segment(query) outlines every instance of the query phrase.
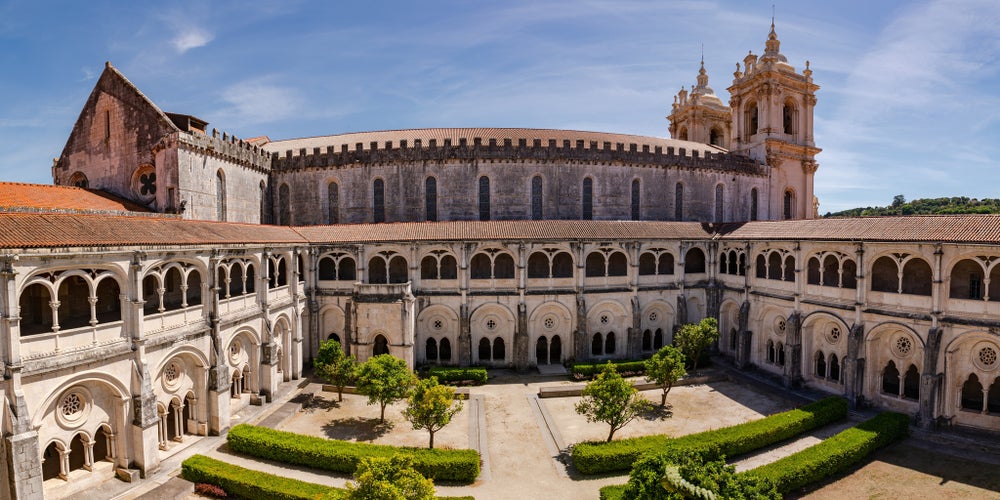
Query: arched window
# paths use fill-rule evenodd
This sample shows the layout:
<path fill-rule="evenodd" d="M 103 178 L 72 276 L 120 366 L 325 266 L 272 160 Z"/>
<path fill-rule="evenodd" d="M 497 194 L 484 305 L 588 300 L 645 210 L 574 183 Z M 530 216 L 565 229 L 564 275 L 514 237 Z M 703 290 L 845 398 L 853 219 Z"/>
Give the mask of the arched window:
<path fill-rule="evenodd" d="M 840 367 L 838 358 L 836 354 L 831 354 L 829 361 L 829 376 L 830 380 L 836 381 L 840 381 Z"/>
<path fill-rule="evenodd" d="M 386 262 L 382 257 L 373 257 L 368 264 L 368 282 L 371 284 L 384 284 L 388 283 L 388 278 Z"/>
<path fill-rule="evenodd" d="M 515 268 L 514 261 L 511 255 L 505 253 L 499 254 L 495 257 L 493 265 L 494 269 L 493 272 L 495 279 L 513 279 L 515 276 Z"/>
<path fill-rule="evenodd" d="M 491 361 L 491 348 L 489 339 L 484 337 L 479 341 L 478 348 L 478 356 L 480 361 Z"/>
<path fill-rule="evenodd" d="M 615 332 L 611 331 L 606 335 L 605 340 L 605 346 L 604 350 L 605 354 L 614 354 L 616 347 L 615 340 Z"/>
<path fill-rule="evenodd" d="M 987 411 L 992 414 L 1000 413 L 1000 377 L 997 377 L 990 387 L 987 396 Z"/>
<path fill-rule="evenodd" d="M 814 285 L 821 285 L 820 266 L 819 260 L 816 256 L 808 258 L 807 269 L 807 284 Z"/>
<path fill-rule="evenodd" d="M 854 261 L 850 259 L 843 261 L 841 274 L 842 286 L 843 288 L 856 289 L 857 285 L 857 267 Z"/>
<path fill-rule="evenodd" d="M 794 196 L 791 190 L 787 190 L 784 192 L 783 203 L 783 218 L 786 220 L 792 219 L 794 216 Z"/>
<path fill-rule="evenodd" d="M 898 267 L 895 261 L 889 256 L 882 256 L 874 261 L 871 274 L 871 287 L 872 291 L 895 293 L 899 291 Z"/>
<path fill-rule="evenodd" d="M 286 183 L 282 183 L 279 188 L 279 225 L 283 225 L 286 226 L 291 224 L 290 203 L 290 191 L 289 187 Z"/>
<path fill-rule="evenodd" d="M 381 334 L 376 336 L 374 342 L 373 355 L 375 356 L 383 354 L 390 354 L 388 340 Z"/>
<path fill-rule="evenodd" d="M 535 175 L 531 181 L 531 205 L 532 209 L 531 216 L 532 220 L 543 220 L 543 195 L 542 191 L 543 187 L 543 178 L 539 175 Z"/>
<path fill-rule="evenodd" d="M 22 336 L 32 335 L 52 331 L 52 320 L 51 293 L 44 285 L 36 283 L 28 286 L 22 291 L 19 299 L 20 323 L 20 331 Z"/>
<path fill-rule="evenodd" d="M 345 257 L 340 260 L 338 264 L 338 274 L 337 279 L 343 281 L 353 281 L 357 279 L 356 263 L 353 258 Z"/>
<path fill-rule="evenodd" d="M 408 265 L 404 257 L 396 255 L 389 262 L 389 283 L 397 284 L 409 282 L 408 273 Z"/>
<path fill-rule="evenodd" d="M 602 277 L 606 275 L 606 262 L 603 252 L 595 251 L 587 255 L 585 266 L 585 277 Z"/>
<path fill-rule="evenodd" d="M 456 258 L 450 255 L 445 255 L 440 258 L 440 279 L 457 279 L 457 262 Z"/>
<path fill-rule="evenodd" d="M 592 339 L 591 354 L 595 356 L 598 356 L 602 354 L 604 343 L 602 334 L 599 332 L 594 334 Z"/>
<path fill-rule="evenodd" d="M 674 274 L 674 260 L 672 254 L 666 252 L 661 254 L 658 259 L 657 270 L 657 274 L 664 275 L 670 275 Z"/>
<path fill-rule="evenodd" d="M 759 113 L 757 105 L 754 101 L 748 104 L 747 119 L 747 135 L 750 136 L 754 135 L 758 133 L 758 128 L 759 120 L 758 122 Z"/>
<path fill-rule="evenodd" d="M 440 361 L 445 362 L 451 361 L 451 349 L 450 342 L 448 338 L 442 338 L 439 344 L 439 357 Z"/>
<path fill-rule="evenodd" d="M 373 182 L 373 207 L 372 205 L 373 222 L 379 223 L 385 221 L 385 202 L 384 181 L 381 179 L 375 179 Z"/>
<path fill-rule="evenodd" d="M 339 213 L 339 185 L 335 182 L 330 182 L 328 185 L 328 224 L 337 224 L 340 222 Z"/>
<path fill-rule="evenodd" d="M 438 348 L 436 339 L 432 337 L 426 340 L 425 346 L 426 360 L 430 362 L 431 361 L 438 361 Z"/>
<path fill-rule="evenodd" d="M 222 221 L 226 221 L 227 216 L 226 197 L 226 189 L 223 171 L 221 169 L 217 171 L 216 182 L 216 202 L 217 220 Z"/>
<path fill-rule="evenodd" d="M 322 257 L 318 264 L 318 280 L 336 280 L 337 275 L 336 262 L 330 257 Z"/>
<path fill-rule="evenodd" d="M 425 220 L 430 221 L 438 221 L 437 212 L 437 199 L 436 178 L 432 177 L 427 177 L 425 181 Z"/>
<path fill-rule="evenodd" d="M 758 191 L 756 187 L 751 190 L 750 203 L 750 220 L 754 221 L 758 220 Z"/>
<path fill-rule="evenodd" d="M 780 341 L 776 346 L 777 363 L 780 367 L 785 365 L 785 352 L 783 344 Z"/>
<path fill-rule="evenodd" d="M 815 358 L 815 374 L 817 378 L 826 378 L 827 374 L 827 370 L 826 359 L 822 351 L 817 351 Z"/>
<path fill-rule="evenodd" d="M 728 274 L 735 275 L 740 275 L 740 270 L 739 260 L 735 250 L 731 250 L 728 255 Z"/>
<path fill-rule="evenodd" d="M 473 256 L 470 263 L 470 271 L 471 279 L 492 279 L 492 262 L 488 254 L 482 253 L 478 253 Z"/>
<path fill-rule="evenodd" d="M 582 198 L 582 220 L 593 220 L 593 179 L 589 177 L 583 179 L 581 200 Z"/>
<path fill-rule="evenodd" d="M 767 354 L 766 352 L 767 358 L 767 362 L 772 364 L 775 363 L 776 358 L 775 353 L 775 348 L 774 344 L 772 340 L 768 340 L 766 344 Z"/>
<path fill-rule="evenodd" d="M 662 348 L 664 344 L 664 333 L 662 328 L 657 328 L 654 333 L 654 350 L 658 350 Z"/>
<path fill-rule="evenodd" d="M 916 366 L 911 363 L 904 377 L 904 387 L 903 396 L 908 399 L 919 400 L 919 395 L 920 375 Z"/>
<path fill-rule="evenodd" d="M 638 271 L 640 276 L 645 275 L 655 275 L 657 268 L 656 256 L 653 253 L 645 252 L 640 255 L 639 262 L 639 269 Z"/>
<path fill-rule="evenodd" d="M 964 259 L 957 263 L 952 269 L 950 276 L 950 298 L 957 299 L 964 299 L 981 300 L 984 292 L 983 286 L 984 278 L 984 272 L 982 266 L 978 263 L 970 259 Z"/>
<path fill-rule="evenodd" d="M 789 255 L 785 258 L 784 265 L 784 273 L 783 280 L 789 282 L 794 282 L 795 278 L 795 261 L 794 256 Z"/>
<path fill-rule="evenodd" d="M 633 179 L 631 187 L 631 220 L 640 220 L 640 202 L 641 188 L 639 179 Z"/>
<path fill-rule="evenodd" d="M 724 212 L 724 187 L 722 184 L 718 184 L 715 189 L 715 213 L 714 222 L 723 222 Z"/>
<path fill-rule="evenodd" d="M 543 252 L 534 252 L 529 256 L 528 263 L 528 279 L 548 278 L 550 273 L 548 256 Z"/>
<path fill-rule="evenodd" d="M 825 286 L 838 287 L 840 286 L 840 261 L 833 255 L 827 255 L 823 262 L 822 284 Z"/>
<path fill-rule="evenodd" d="M 794 134 L 795 124 L 794 124 L 796 112 L 793 104 L 789 102 L 786 102 L 783 107 L 782 112 L 782 116 L 783 130 L 785 134 Z"/>
<path fill-rule="evenodd" d="M 479 220 L 484 221 L 490 220 L 491 211 L 490 200 L 490 179 L 486 176 L 481 176 L 478 181 L 478 192 L 479 214 Z"/>
<path fill-rule="evenodd" d="M 652 351 L 652 333 L 649 329 L 643 330 L 642 343 L 642 351 Z"/>
<path fill-rule="evenodd" d="M 626 276 L 628 266 L 627 259 L 624 253 L 620 252 L 613 252 L 608 258 L 608 268 L 607 275 L 614 277 Z"/>
<path fill-rule="evenodd" d="M 767 277 L 767 262 L 766 257 L 762 254 L 758 254 L 755 260 L 755 264 L 756 272 L 755 274 L 757 278 L 766 279 Z"/>
<path fill-rule="evenodd" d="M 709 143 L 712 145 L 722 146 L 722 134 L 718 128 L 713 127 L 710 131 Z"/>
<path fill-rule="evenodd" d="M 894 362 L 890 360 L 882 372 L 882 392 L 886 394 L 895 395 L 899 395 L 900 381 L 899 372 Z"/>
<path fill-rule="evenodd" d="M 681 127 L 678 134 L 678 139 L 683 140 L 688 140 L 688 132 L 686 127 Z"/>
<path fill-rule="evenodd" d="M 771 252 L 768 257 L 768 279 L 777 280 L 781 280 L 783 276 L 782 269 L 782 260 L 780 254 L 777 252 Z"/>
<path fill-rule="evenodd" d="M 678 182 L 675 187 L 675 195 L 674 206 L 675 210 L 674 219 L 678 221 L 683 220 L 683 211 L 684 189 L 683 184 Z"/>
<path fill-rule="evenodd" d="M 968 410 L 979 412 L 983 411 L 983 387 L 976 374 L 970 374 L 968 378 L 964 383 L 962 387 L 961 400 L 961 409 Z"/>
<path fill-rule="evenodd" d="M 504 361 L 506 357 L 505 354 L 505 340 L 501 337 L 496 337 L 493 342 L 492 357 L 493 361 Z"/>
<path fill-rule="evenodd" d="M 566 252 L 558 252 L 552 258 L 552 278 L 569 278 L 573 277 L 573 260 L 570 254 Z"/>
<path fill-rule="evenodd" d="M 103 323 L 115 322 L 121 320 L 121 310 L 120 287 L 117 281 L 111 278 L 105 278 L 98 283 L 96 291 L 97 301 L 94 307 L 96 315 L 97 323 Z"/>
<path fill-rule="evenodd" d="M 930 265 L 925 260 L 918 258 L 913 258 L 906 262 L 903 267 L 902 293 L 927 296 L 931 295 L 933 275 Z"/>
<path fill-rule="evenodd" d="M 439 279 L 438 259 L 433 256 L 427 255 L 421 261 L 421 280 L 434 280 Z"/>
<path fill-rule="evenodd" d="M 691 248 L 687 253 L 685 257 L 684 268 L 685 266 L 685 273 L 689 274 L 706 273 L 706 261 L 704 252 L 699 248 Z"/>

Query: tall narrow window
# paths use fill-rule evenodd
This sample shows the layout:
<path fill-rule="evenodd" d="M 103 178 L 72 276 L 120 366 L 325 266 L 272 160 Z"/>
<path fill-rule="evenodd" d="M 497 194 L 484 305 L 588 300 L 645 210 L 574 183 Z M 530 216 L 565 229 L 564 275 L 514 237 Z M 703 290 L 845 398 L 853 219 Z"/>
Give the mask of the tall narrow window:
<path fill-rule="evenodd" d="M 267 215 L 268 202 L 267 204 L 267 190 L 263 180 L 259 183 L 260 205 L 259 210 L 260 212 L 259 216 L 261 224 L 268 224 L 272 222 Z"/>
<path fill-rule="evenodd" d="M 758 130 L 758 108 L 756 103 L 751 103 L 747 114 L 748 120 L 748 135 L 753 135 L 757 134 Z"/>
<path fill-rule="evenodd" d="M 683 210 L 684 188 L 682 183 L 677 183 L 675 189 L 675 217 L 674 215 L 675 220 L 679 221 L 683 220 Z"/>
<path fill-rule="evenodd" d="M 437 199 L 436 178 L 432 177 L 428 177 L 425 181 L 425 219 L 428 221 L 437 221 Z"/>
<path fill-rule="evenodd" d="M 593 178 L 588 177 L 583 180 L 582 193 L 582 220 L 593 220 Z"/>
<path fill-rule="evenodd" d="M 543 217 L 543 209 L 542 207 L 543 197 L 542 193 L 543 181 L 541 176 L 537 175 L 532 178 L 531 187 L 532 220 L 541 220 Z"/>
<path fill-rule="evenodd" d="M 639 179 L 633 179 L 631 187 L 631 220 L 640 220 L 640 202 L 641 188 Z"/>
<path fill-rule="evenodd" d="M 339 186 L 335 181 L 328 184 L 328 224 L 337 224 L 340 222 L 339 217 Z"/>
<path fill-rule="evenodd" d="M 220 221 L 226 221 L 227 214 L 226 209 L 226 193 L 225 180 L 221 169 L 217 171 L 216 188 L 217 219 Z"/>
<path fill-rule="evenodd" d="M 715 215 L 714 222 L 723 222 L 724 212 L 724 186 L 720 184 L 716 186 L 715 193 Z"/>
<path fill-rule="evenodd" d="M 375 179 L 373 183 L 373 222 L 379 223 L 385 221 L 384 190 L 384 181 L 381 179 Z"/>
<path fill-rule="evenodd" d="M 290 210 L 290 192 L 288 184 L 282 183 L 279 189 L 279 225 L 290 225 L 291 221 Z"/>
<path fill-rule="evenodd" d="M 783 205 L 783 218 L 787 220 L 793 218 L 794 213 L 793 194 L 789 189 L 784 192 Z"/>
<path fill-rule="evenodd" d="M 755 187 L 751 190 L 750 211 L 750 220 L 754 221 L 758 220 L 758 191 Z"/>
<path fill-rule="evenodd" d="M 791 103 L 785 103 L 782 112 L 783 128 L 784 134 L 794 134 L 794 127 L 795 109 Z"/>
<path fill-rule="evenodd" d="M 479 194 L 478 192 L 479 206 L 479 219 L 483 221 L 490 221 L 490 180 L 486 175 L 479 178 L 478 186 Z"/>

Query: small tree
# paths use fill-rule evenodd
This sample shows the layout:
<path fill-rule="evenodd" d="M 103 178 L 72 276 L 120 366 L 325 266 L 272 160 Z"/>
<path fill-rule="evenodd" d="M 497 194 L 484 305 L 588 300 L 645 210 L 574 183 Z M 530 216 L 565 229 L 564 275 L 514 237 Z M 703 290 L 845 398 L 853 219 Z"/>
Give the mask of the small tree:
<path fill-rule="evenodd" d="M 412 372 L 403 360 L 387 354 L 382 354 L 370 358 L 359 366 L 357 370 L 357 389 L 359 393 L 368 396 L 368 405 L 380 404 L 380 422 L 385 423 L 384 412 L 387 405 L 406 397 L 415 378 Z"/>
<path fill-rule="evenodd" d="M 404 417 L 410 422 L 415 430 L 426 429 L 429 433 L 429 448 L 433 450 L 434 442 L 434 434 L 448 424 L 453 416 L 462 409 L 462 403 L 454 400 L 455 388 L 438 384 L 436 376 L 415 383 L 408 399 L 408 406 L 403 412 Z"/>
<path fill-rule="evenodd" d="M 349 500 L 429 500 L 434 498 L 435 491 L 432 480 L 424 477 L 412 467 L 412 458 L 401 455 L 395 455 L 390 457 L 366 458 L 361 459 L 354 474 L 354 483 L 347 483 L 347 493 L 345 498 Z"/>
<path fill-rule="evenodd" d="M 662 392 L 661 397 L 661 406 L 665 406 L 666 397 L 672 386 L 678 380 L 686 374 L 684 354 L 678 349 L 669 345 L 662 348 L 650 358 L 645 361 L 645 377 L 648 382 L 652 382 L 661 388 Z"/>
<path fill-rule="evenodd" d="M 716 318 L 706 318 L 695 324 L 685 324 L 675 336 L 674 340 L 674 344 L 692 364 L 692 372 L 697 369 L 698 360 L 703 350 L 718 339 L 719 335 Z"/>
<path fill-rule="evenodd" d="M 358 363 L 344 352 L 339 342 L 335 340 L 327 340 L 321 344 L 315 362 L 317 375 L 325 381 L 337 388 L 338 401 L 343 401 L 343 388 L 354 379 Z"/>
<path fill-rule="evenodd" d="M 576 412 L 585 416 L 588 422 L 603 422 L 610 425 L 610 431 L 606 441 L 611 441 L 615 432 L 649 409 L 650 404 L 629 381 L 622 378 L 617 372 L 613 364 L 609 361 L 595 379 L 588 384 L 582 392 L 583 399 L 575 406 Z"/>

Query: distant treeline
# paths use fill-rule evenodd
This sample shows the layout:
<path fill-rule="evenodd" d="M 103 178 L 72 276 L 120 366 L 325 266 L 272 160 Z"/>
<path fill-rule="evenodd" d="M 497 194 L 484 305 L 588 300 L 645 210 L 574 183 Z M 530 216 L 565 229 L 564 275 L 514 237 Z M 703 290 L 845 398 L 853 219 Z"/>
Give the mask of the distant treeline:
<path fill-rule="evenodd" d="M 979 199 L 964 197 L 953 197 L 918 199 L 906 201 L 904 195 L 896 195 L 890 205 L 882 207 L 873 207 L 855 208 L 837 212 L 827 212 L 824 217 L 886 216 L 936 214 L 979 214 L 1000 213 L 1000 199 Z"/>

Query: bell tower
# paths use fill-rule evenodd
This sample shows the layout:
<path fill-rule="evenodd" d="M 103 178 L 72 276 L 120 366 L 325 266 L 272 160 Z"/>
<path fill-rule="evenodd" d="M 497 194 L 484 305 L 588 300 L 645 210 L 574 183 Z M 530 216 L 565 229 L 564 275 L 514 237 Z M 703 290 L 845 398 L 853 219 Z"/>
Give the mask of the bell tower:
<path fill-rule="evenodd" d="M 764 53 L 759 58 L 751 52 L 744 58 L 742 71 L 738 62 L 733 82 L 729 88 L 733 127 L 731 150 L 767 163 L 771 169 L 766 219 L 808 219 L 816 217 L 813 187 L 814 175 L 818 167 L 814 157 L 822 150 L 815 146 L 813 134 L 813 114 L 816 101 L 815 93 L 820 87 L 813 82 L 808 60 L 803 71 L 799 74 L 780 52 L 780 44 L 772 21 Z"/>
<path fill-rule="evenodd" d="M 713 89 L 708 86 L 708 76 L 702 59 L 696 86 L 692 87 L 690 94 L 683 87 L 674 98 L 671 114 L 667 117 L 670 122 L 670 133 L 672 138 L 714 145 L 728 149 L 731 136 L 732 112 L 714 93 Z"/>

